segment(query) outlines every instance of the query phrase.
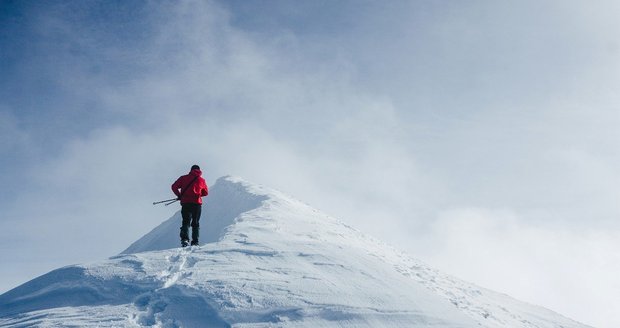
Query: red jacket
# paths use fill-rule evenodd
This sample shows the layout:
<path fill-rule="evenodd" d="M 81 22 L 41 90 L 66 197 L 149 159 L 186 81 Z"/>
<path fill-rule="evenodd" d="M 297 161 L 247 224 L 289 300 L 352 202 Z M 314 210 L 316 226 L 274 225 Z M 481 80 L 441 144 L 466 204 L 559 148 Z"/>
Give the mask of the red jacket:
<path fill-rule="evenodd" d="M 208 195 L 208 188 L 205 179 L 201 177 L 202 173 L 199 169 L 194 169 L 189 172 L 189 174 L 179 177 L 171 186 L 172 190 L 177 197 L 180 197 L 180 204 L 189 203 L 202 204 L 202 200 L 201 197 Z"/>

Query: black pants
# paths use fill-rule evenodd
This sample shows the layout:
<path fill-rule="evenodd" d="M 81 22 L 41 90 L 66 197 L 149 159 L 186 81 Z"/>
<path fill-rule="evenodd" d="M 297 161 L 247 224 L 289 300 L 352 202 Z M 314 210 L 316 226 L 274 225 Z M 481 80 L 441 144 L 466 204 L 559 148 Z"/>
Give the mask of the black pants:
<path fill-rule="evenodd" d="M 182 208 L 181 212 L 182 216 L 182 225 L 180 229 L 180 236 L 181 240 L 189 241 L 189 235 L 188 232 L 190 224 L 192 228 L 192 242 L 198 242 L 199 234 L 199 222 L 201 214 L 201 204 L 186 203 L 182 204 Z"/>

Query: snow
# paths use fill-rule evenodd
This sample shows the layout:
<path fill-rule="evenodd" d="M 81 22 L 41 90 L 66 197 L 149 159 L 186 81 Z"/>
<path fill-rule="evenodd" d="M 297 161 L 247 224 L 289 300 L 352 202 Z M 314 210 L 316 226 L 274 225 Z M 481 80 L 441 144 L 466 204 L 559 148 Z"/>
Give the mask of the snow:
<path fill-rule="evenodd" d="M 373 238 L 366 235 L 319 211 L 280 192 L 233 177 L 223 177 L 216 182 L 206 200 L 201 221 L 201 247 L 178 248 L 180 218 L 178 213 L 135 242 L 119 255 L 98 262 L 64 267 L 39 277 L 0 296 L 0 327 L 49 327 L 68 326 L 91 327 L 444 327 L 532 327 L 567 328 L 588 327 L 553 312 L 468 283 L 435 270 Z"/>

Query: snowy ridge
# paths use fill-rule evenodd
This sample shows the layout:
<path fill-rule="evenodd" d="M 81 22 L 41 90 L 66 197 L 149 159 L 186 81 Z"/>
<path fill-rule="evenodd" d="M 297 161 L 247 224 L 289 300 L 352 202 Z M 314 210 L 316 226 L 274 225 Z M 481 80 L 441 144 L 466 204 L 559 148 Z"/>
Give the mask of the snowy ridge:
<path fill-rule="evenodd" d="M 586 326 L 543 308 L 527 304 L 443 274 L 396 250 L 282 193 L 232 177 L 225 177 L 218 180 L 207 199 L 201 224 L 204 247 L 177 248 L 180 219 L 177 214 L 137 241 L 119 255 L 100 262 L 61 268 L 35 279 L 0 296 L 0 327 L 53 327 L 64 326 L 99 327 L 458 327 L 527 327 L 582 328 Z"/>
<path fill-rule="evenodd" d="M 238 178 L 228 176 L 219 179 L 215 185 L 211 188 L 209 196 L 205 198 L 201 220 L 201 244 L 216 242 L 221 239 L 226 232 L 226 229 L 234 224 L 234 220 L 244 213 L 260 207 L 263 201 L 268 198 L 268 193 L 262 190 L 260 186 L 253 186 Z M 149 251 L 175 248 L 179 246 L 179 228 L 181 220 L 180 211 L 169 219 L 138 240 L 120 254 L 126 254 Z"/>

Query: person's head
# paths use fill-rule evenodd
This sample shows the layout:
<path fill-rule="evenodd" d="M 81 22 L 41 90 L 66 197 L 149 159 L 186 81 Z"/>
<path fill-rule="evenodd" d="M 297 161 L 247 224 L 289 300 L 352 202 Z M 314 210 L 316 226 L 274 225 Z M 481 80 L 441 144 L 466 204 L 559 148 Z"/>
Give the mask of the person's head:
<path fill-rule="evenodd" d="M 193 165 L 191 168 L 191 170 L 200 170 L 200 167 L 197 165 Z"/>

